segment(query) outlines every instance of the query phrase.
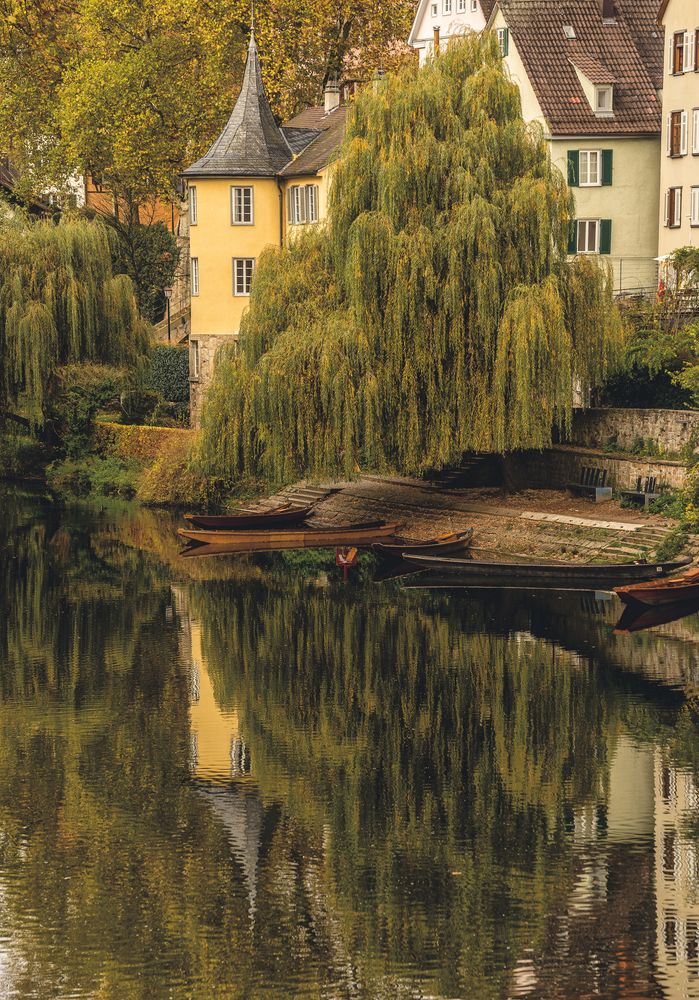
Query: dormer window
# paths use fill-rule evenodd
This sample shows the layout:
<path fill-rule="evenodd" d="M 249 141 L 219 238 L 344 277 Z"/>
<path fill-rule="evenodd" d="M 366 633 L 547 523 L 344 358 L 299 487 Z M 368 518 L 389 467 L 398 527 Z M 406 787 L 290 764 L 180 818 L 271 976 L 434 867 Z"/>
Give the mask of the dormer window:
<path fill-rule="evenodd" d="M 613 115 L 613 86 L 609 85 L 595 87 L 595 113 L 599 116 L 609 116 Z"/>

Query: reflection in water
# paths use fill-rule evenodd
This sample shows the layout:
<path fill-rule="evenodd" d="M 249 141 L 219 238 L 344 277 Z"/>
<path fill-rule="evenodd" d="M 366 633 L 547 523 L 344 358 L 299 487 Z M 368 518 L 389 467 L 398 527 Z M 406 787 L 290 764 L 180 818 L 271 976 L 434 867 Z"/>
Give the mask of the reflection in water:
<path fill-rule="evenodd" d="M 0 629 L 0 988 L 2 997 L 355 998 L 657 997 L 699 1000 L 699 900 L 696 809 L 699 768 L 695 692 L 699 668 L 699 620 L 694 616 L 639 635 L 614 635 L 619 605 L 601 595 L 407 591 L 397 582 L 371 584 L 369 564 L 345 587 L 327 554 L 179 562 L 169 524 L 149 513 L 57 513 L 28 498 L 7 495 L 0 547 L 0 585 L 5 616 Z"/>

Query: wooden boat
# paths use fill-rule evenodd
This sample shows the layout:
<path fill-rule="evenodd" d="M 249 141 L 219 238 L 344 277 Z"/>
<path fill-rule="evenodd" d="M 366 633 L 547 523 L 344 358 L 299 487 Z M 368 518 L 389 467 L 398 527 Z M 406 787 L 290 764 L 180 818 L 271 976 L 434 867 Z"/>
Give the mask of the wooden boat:
<path fill-rule="evenodd" d="M 473 537 L 473 529 L 469 529 L 465 532 L 448 534 L 434 540 L 420 541 L 413 541 L 402 539 L 396 541 L 375 543 L 372 547 L 374 551 L 381 555 L 399 559 L 406 553 L 411 554 L 425 554 L 429 555 L 454 554 L 466 551 L 470 547 Z"/>
<path fill-rule="evenodd" d="M 287 503 L 268 510 L 262 511 L 242 511 L 225 515 L 185 515 L 185 519 L 196 528 L 206 530 L 225 530 L 234 531 L 295 525 L 303 523 L 313 510 L 313 505 L 301 505 Z"/>
<path fill-rule="evenodd" d="M 603 589 L 637 581 L 653 580 L 665 577 L 685 567 L 692 562 L 689 558 L 673 562 L 658 563 L 594 564 L 537 563 L 484 563 L 463 559 L 421 555 L 405 555 L 405 561 L 409 564 L 445 573 L 455 574 L 464 579 L 494 585 L 496 581 L 502 581 L 503 585 L 511 587 L 514 583 L 571 585 L 576 588 L 586 584 L 590 589 Z"/>
<path fill-rule="evenodd" d="M 644 605 L 636 602 L 627 605 L 615 629 L 613 634 L 631 634 L 669 624 L 699 613 L 699 597 L 692 600 L 657 606 Z"/>
<path fill-rule="evenodd" d="M 381 522 L 370 522 L 364 524 L 307 526 L 302 529 L 283 529 L 236 531 L 210 531 L 179 529 L 179 534 L 190 541 L 202 545 L 225 545 L 230 552 L 239 551 L 266 551 L 301 548 L 349 546 L 371 546 L 374 542 L 394 537 L 398 525 Z"/>
<path fill-rule="evenodd" d="M 631 586 L 619 587 L 615 590 L 621 600 L 628 604 L 639 604 L 651 606 L 661 606 L 699 599 L 699 569 L 695 569 L 690 572 L 675 578 L 658 582 L 639 583 Z"/>

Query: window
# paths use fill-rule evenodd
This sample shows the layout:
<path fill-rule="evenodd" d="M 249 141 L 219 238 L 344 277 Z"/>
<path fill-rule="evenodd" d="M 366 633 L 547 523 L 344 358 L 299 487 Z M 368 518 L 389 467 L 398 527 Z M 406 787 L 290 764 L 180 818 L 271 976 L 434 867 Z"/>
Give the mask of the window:
<path fill-rule="evenodd" d="M 431 6 L 431 15 L 433 18 L 438 16 L 438 4 L 434 2 Z"/>
<path fill-rule="evenodd" d="M 693 125 L 693 140 L 692 151 L 694 155 L 699 155 L 699 108 L 695 108 L 692 113 Z"/>
<path fill-rule="evenodd" d="M 601 186 L 601 151 L 595 150 L 580 150 L 580 177 L 579 184 L 581 187 L 590 186 Z"/>
<path fill-rule="evenodd" d="M 310 223 L 315 223 L 319 221 L 319 185 L 293 185 L 288 192 L 288 220 L 290 225 L 296 225 Z"/>
<path fill-rule="evenodd" d="M 671 71 L 673 75 L 684 73 L 684 45 L 685 31 L 680 32 L 676 32 L 673 37 L 672 50 Z"/>
<path fill-rule="evenodd" d="M 478 8 L 478 4 L 477 0 L 471 0 L 471 12 L 473 13 L 477 12 Z"/>
<path fill-rule="evenodd" d="M 191 352 L 190 351 L 191 365 L 191 379 L 198 379 L 200 376 L 200 357 L 199 342 L 195 340 L 190 342 Z"/>
<path fill-rule="evenodd" d="M 595 112 L 597 115 L 604 116 L 613 114 L 613 88 L 610 84 L 603 86 L 597 86 L 595 89 Z"/>
<path fill-rule="evenodd" d="M 199 261 L 197 257 L 191 257 L 191 296 L 199 296 Z"/>
<path fill-rule="evenodd" d="M 681 224 L 682 198 L 682 187 L 672 187 L 666 192 L 665 215 L 665 223 L 668 228 L 679 228 Z"/>
<path fill-rule="evenodd" d="M 502 56 L 507 57 L 509 50 L 509 29 L 505 27 L 497 29 L 497 36 L 498 42 Z"/>
<path fill-rule="evenodd" d="M 239 187 L 235 186 L 231 188 L 231 221 L 233 225 L 252 225 L 254 221 L 253 206 L 253 188 L 248 186 L 244 187 Z"/>
<path fill-rule="evenodd" d="M 690 222 L 691 227 L 699 227 L 699 186 L 693 186 L 691 189 L 691 199 Z"/>
<path fill-rule="evenodd" d="M 457 0 L 457 13 L 461 13 L 465 12 L 466 6 L 466 0 Z"/>
<path fill-rule="evenodd" d="M 196 186 L 191 186 L 189 189 L 189 220 L 191 226 L 197 225 L 198 220 L 197 213 L 197 190 Z"/>
<path fill-rule="evenodd" d="M 688 117 L 687 112 L 681 111 L 674 111 L 668 115 L 667 124 L 667 143 L 668 155 L 674 157 L 686 155 L 687 149 Z"/>
<path fill-rule="evenodd" d="M 443 0 L 443 14 L 448 15 L 452 14 L 452 0 Z"/>
<path fill-rule="evenodd" d="M 578 220 L 577 225 L 577 232 L 576 253 L 597 253 L 599 249 L 599 220 Z"/>
<path fill-rule="evenodd" d="M 255 261 L 250 258 L 237 258 L 233 260 L 234 286 L 234 296 L 249 296 L 250 294 Z"/>

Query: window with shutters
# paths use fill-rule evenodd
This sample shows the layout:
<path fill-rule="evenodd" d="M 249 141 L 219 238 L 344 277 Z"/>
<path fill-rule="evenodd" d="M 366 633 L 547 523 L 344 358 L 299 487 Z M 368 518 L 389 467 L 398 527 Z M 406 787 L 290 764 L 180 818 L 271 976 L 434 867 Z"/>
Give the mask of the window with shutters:
<path fill-rule="evenodd" d="M 317 223 L 319 219 L 319 185 L 294 185 L 288 189 L 288 220 L 290 225 L 299 225 L 309 223 Z"/>
<path fill-rule="evenodd" d="M 685 36 L 686 32 L 683 31 L 675 33 L 673 37 L 672 60 L 672 72 L 674 76 L 684 72 L 684 62 Z"/>
<path fill-rule="evenodd" d="M 191 296 L 199 296 L 199 261 L 197 257 L 191 257 Z"/>
<path fill-rule="evenodd" d="M 196 186 L 189 186 L 189 217 L 190 225 L 193 226 L 197 225 L 198 220 L 197 207 L 197 190 Z"/>
<path fill-rule="evenodd" d="M 231 221 L 233 225 L 254 225 L 254 195 L 252 186 L 233 186 L 231 189 Z"/>
<path fill-rule="evenodd" d="M 581 150 L 579 162 L 579 186 L 583 187 L 594 186 L 600 186 L 602 182 L 601 171 L 601 151 L 597 150 Z"/>
<path fill-rule="evenodd" d="M 599 250 L 599 220 L 577 220 L 577 229 L 576 252 L 581 254 L 588 253 L 597 253 Z"/>
<path fill-rule="evenodd" d="M 699 227 L 699 186 L 693 186 L 691 189 L 691 200 L 690 223 L 691 227 Z"/>
<path fill-rule="evenodd" d="M 505 57 L 509 54 L 509 29 L 505 27 L 497 29 L 497 37 L 498 43 L 502 56 Z"/>
<path fill-rule="evenodd" d="M 666 194 L 666 205 L 665 212 L 666 226 L 669 228 L 677 228 L 681 226 L 682 196 L 682 187 L 670 187 Z"/>
<path fill-rule="evenodd" d="M 669 156 L 676 157 L 685 155 L 687 151 L 687 116 L 686 112 L 680 111 L 674 111 L 669 116 Z"/>
<path fill-rule="evenodd" d="M 250 296 L 251 288 L 255 260 L 250 258 L 237 258 L 233 260 L 234 292 L 234 296 Z"/>

